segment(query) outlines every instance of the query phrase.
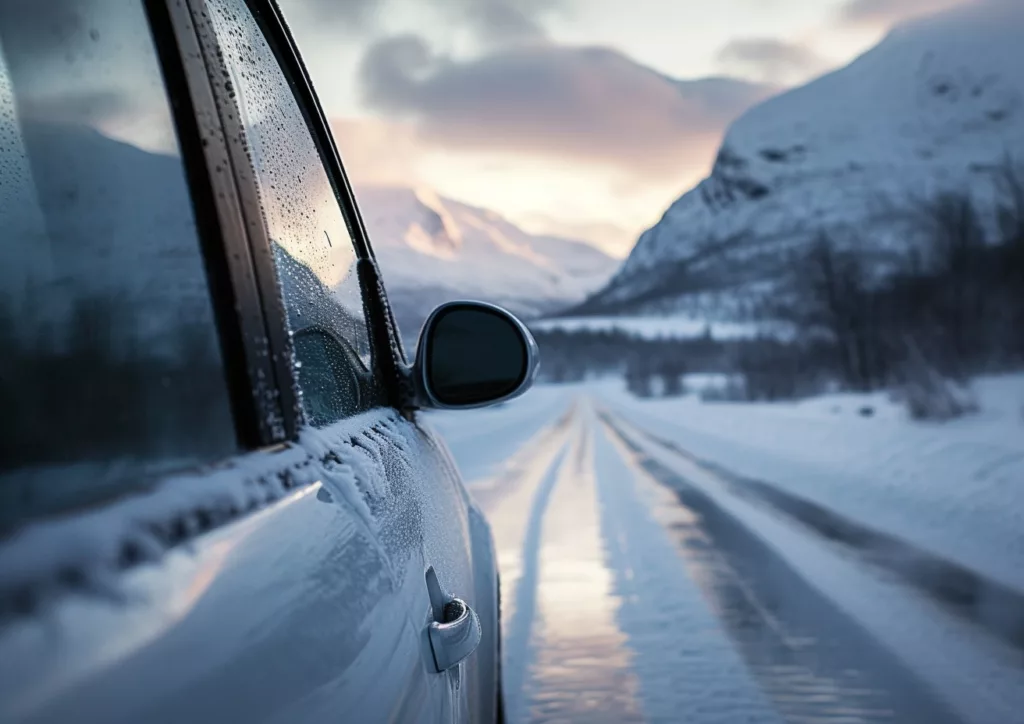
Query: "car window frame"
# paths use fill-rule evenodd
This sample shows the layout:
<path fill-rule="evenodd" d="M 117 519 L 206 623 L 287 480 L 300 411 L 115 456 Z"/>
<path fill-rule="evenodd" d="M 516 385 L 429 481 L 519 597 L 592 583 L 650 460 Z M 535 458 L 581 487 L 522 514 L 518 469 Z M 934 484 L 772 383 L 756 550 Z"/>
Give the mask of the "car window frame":
<path fill-rule="evenodd" d="M 203 58 L 198 33 L 187 8 L 174 0 L 144 0 L 144 5 L 168 96 L 197 227 L 211 301 L 224 362 L 226 380 L 241 453 L 280 444 L 293 437 L 286 425 L 272 360 L 266 349 L 267 323 L 254 272 L 252 252 L 242 210 L 243 201 L 234 174 L 224 172 L 230 169 L 230 143 L 221 119 L 210 74 Z"/>
<path fill-rule="evenodd" d="M 120 505 L 130 498 L 151 493 L 159 496 L 164 482 L 203 478 L 236 459 L 259 453 L 281 453 L 298 440 L 303 418 L 299 402 L 289 333 L 264 220 L 259 210 L 255 175 L 250 166 L 237 164 L 238 153 L 244 153 L 243 136 L 231 134 L 223 119 L 234 113 L 209 55 L 218 48 L 211 25 L 200 17 L 206 6 L 204 0 L 141 0 L 178 144 L 220 352 L 237 446 L 235 451 L 201 466 L 155 476 L 147 487 L 121 490 L 111 496 L 65 509 L 56 514 L 28 515 L 0 537 L 0 550 L 19 541 L 22 530 L 31 527 L 44 536 L 64 525 L 76 525 L 81 514 Z M 365 229 L 324 117 L 276 4 L 246 2 L 288 79 L 303 79 L 296 97 L 318 149 L 324 169 L 335 188 L 341 212 L 352 229 L 362 293 L 368 309 L 368 333 L 376 361 L 374 367 L 388 393 L 388 406 L 402 410 L 401 350 Z M 81 562 L 59 563 L 71 553 L 60 551 L 42 558 L 38 570 L 11 590 L 0 587 L 0 627 L 9 612 L 24 613 L 33 610 L 35 600 L 52 586 L 75 588 L 56 575 Z M 196 511 L 196 524 L 183 524 L 181 516 L 189 514 L 176 509 L 167 511 L 168 529 L 153 528 L 169 549 L 197 534 L 244 516 L 252 509 L 232 511 L 221 521 L 204 509 Z M 143 562 L 135 540 L 122 540 L 113 564 L 118 571 Z M 260 278 L 260 262 L 273 273 L 273 295 L 265 293 L 266 277 Z M 295 480 L 284 474 L 280 483 L 288 490 Z"/>
<path fill-rule="evenodd" d="M 382 387 L 385 405 L 400 410 L 408 409 L 412 397 L 408 381 L 407 362 L 372 247 L 350 182 L 325 114 L 289 28 L 275 0 L 244 0 L 247 9 L 262 33 L 293 93 L 347 226 L 357 259 L 356 267 L 363 299 L 372 358 L 371 371 Z M 279 386 L 294 395 L 299 380 L 290 363 L 291 355 L 286 312 L 277 283 L 275 266 L 266 225 L 259 207 L 258 182 L 245 156 L 245 146 L 239 144 L 231 149 L 237 156 L 235 172 L 247 214 L 247 223 L 268 323 L 287 345 L 270 337 L 270 352 L 277 362 L 276 373 Z M 221 108 L 223 122 L 229 138 L 244 138 L 244 133 L 231 91 L 219 79 L 227 78 L 205 0 L 185 0 L 204 46 L 210 81 Z M 289 397 L 284 407 L 286 425 L 293 438 L 301 420 L 300 406 Z"/>
<path fill-rule="evenodd" d="M 272 249 L 260 206 L 257 178 L 245 155 L 244 135 L 235 103 L 223 82 L 223 61 L 217 57 L 218 44 L 203 0 L 142 0 L 178 142 L 224 368 L 239 455 L 297 440 L 302 417 L 285 306 L 278 286 Z M 350 184 L 318 98 L 277 3 L 270 0 L 244 0 L 292 88 L 351 235 L 366 312 L 369 340 L 374 359 L 371 371 L 383 386 L 388 406 L 403 410 L 408 397 L 404 383 L 405 357 L 364 224 Z"/>
<path fill-rule="evenodd" d="M 209 73 L 200 53 L 198 37 L 187 8 L 176 0 L 142 0 L 141 5 L 179 152 L 182 173 L 194 223 L 205 288 L 212 311 L 213 330 L 222 364 L 223 383 L 229 405 L 235 450 L 196 468 L 155 475 L 146 487 L 116 487 L 110 494 L 51 513 L 30 513 L 0 532 L 0 545 L 29 525 L 71 517 L 156 488 L 164 479 L 190 474 L 251 452 L 276 448 L 297 437 L 297 431 L 286 428 L 281 406 L 282 395 L 273 375 L 272 360 L 266 350 L 267 325 L 254 277 L 250 246 L 241 211 L 241 200 L 234 176 L 223 169 L 229 169 L 227 136 L 219 118 Z"/>

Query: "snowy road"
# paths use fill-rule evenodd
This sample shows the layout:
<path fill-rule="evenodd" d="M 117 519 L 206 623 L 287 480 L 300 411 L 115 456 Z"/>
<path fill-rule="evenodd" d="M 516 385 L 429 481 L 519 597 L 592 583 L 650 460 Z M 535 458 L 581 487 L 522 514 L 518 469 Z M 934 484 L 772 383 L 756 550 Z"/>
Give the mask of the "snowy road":
<path fill-rule="evenodd" d="M 967 606 L 943 598 L 895 566 L 884 565 L 877 548 L 861 544 L 863 538 L 818 528 L 787 506 L 793 498 L 742 489 L 726 470 L 701 465 L 686 449 L 657 437 L 663 426 L 636 414 L 624 415 L 600 391 L 581 388 L 540 388 L 527 401 L 480 413 L 435 415 L 480 504 L 492 522 L 502 575 L 505 693 L 510 722 L 957 722 L 1024 722 L 1024 649 L 1009 629 L 990 625 Z"/>

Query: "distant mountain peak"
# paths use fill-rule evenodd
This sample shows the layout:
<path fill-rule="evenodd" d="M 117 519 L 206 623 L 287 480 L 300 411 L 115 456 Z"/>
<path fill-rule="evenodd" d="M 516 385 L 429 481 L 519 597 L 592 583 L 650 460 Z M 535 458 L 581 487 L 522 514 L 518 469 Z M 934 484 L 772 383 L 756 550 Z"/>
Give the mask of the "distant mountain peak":
<path fill-rule="evenodd" d="M 448 258 L 462 245 L 462 231 L 438 194 L 430 188 L 418 187 L 414 191 L 415 197 L 425 210 L 434 213 L 425 215 L 425 220 L 418 223 L 414 222 L 410 228 L 411 238 L 407 239 L 411 245 L 417 245 L 416 248 L 423 249 L 423 245 L 418 245 L 425 237 L 429 242 L 428 247 L 437 255 Z"/>
<path fill-rule="evenodd" d="M 449 199 L 428 188 L 392 186 L 357 186 L 356 195 L 400 325 L 408 332 L 417 329 L 434 304 L 457 298 L 472 298 L 499 303 L 524 316 L 535 316 L 576 303 L 606 282 L 619 263 L 586 242 L 529 234 L 496 212 Z"/>

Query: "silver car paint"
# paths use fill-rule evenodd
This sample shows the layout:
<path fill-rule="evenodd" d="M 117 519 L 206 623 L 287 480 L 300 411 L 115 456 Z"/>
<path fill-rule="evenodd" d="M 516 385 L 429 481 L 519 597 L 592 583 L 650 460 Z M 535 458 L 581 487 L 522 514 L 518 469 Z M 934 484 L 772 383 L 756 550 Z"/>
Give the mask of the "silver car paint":
<path fill-rule="evenodd" d="M 22 674 L 0 683 L 0 721 L 160 722 L 241 721 L 287 722 L 388 721 L 450 722 L 493 721 L 496 694 L 497 616 L 493 548 L 485 521 L 472 506 L 442 443 L 396 413 L 387 413 L 387 425 L 370 425 L 352 436 L 352 445 L 331 451 L 344 463 L 351 460 L 352 484 L 370 510 L 369 520 L 355 508 L 335 478 L 326 476 L 266 508 L 167 552 L 158 562 L 140 565 L 107 582 L 105 596 L 67 595 L 38 614 L 0 630 L 0 659 L 17 662 Z M 477 652 L 455 670 L 435 674 L 425 630 L 432 617 L 423 574 L 432 565 L 444 589 L 466 601 L 480 617 L 485 635 Z"/>

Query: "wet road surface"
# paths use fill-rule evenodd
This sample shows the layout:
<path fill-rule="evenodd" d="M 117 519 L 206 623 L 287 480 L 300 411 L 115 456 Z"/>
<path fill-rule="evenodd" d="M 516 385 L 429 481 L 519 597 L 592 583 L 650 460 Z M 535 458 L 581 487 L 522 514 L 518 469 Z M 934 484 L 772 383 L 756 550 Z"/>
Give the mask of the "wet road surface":
<path fill-rule="evenodd" d="M 932 603 L 824 539 L 744 497 L 676 451 L 664 449 L 589 396 L 581 396 L 489 478 L 470 488 L 492 523 L 502 576 L 505 697 L 509 722 L 883 722 L 1020 721 L 1019 696 L 1013 693 L 1022 671 L 1010 672 L 988 692 L 965 695 L 942 681 L 957 674 L 948 666 L 918 667 L 919 661 L 956 657 L 957 628 Z M 939 648 L 916 650 L 914 636 L 923 636 Z"/>

